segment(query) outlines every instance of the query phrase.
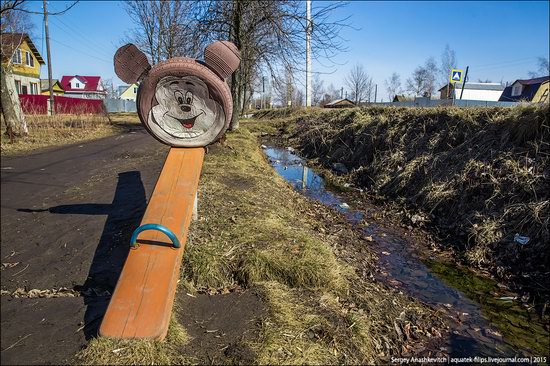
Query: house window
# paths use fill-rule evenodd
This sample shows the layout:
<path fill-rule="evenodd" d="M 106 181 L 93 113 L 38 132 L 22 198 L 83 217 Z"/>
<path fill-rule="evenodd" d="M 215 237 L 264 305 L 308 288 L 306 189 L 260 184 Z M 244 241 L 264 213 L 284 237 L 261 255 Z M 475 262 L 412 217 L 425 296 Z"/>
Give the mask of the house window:
<path fill-rule="evenodd" d="M 512 91 L 512 96 L 520 96 L 522 92 L 522 86 L 523 85 L 519 84 L 515 86 L 513 86 Z"/>
<path fill-rule="evenodd" d="M 15 84 L 17 93 L 20 94 L 21 94 L 21 81 L 17 80 L 15 80 Z"/>
<path fill-rule="evenodd" d="M 12 57 L 12 62 L 15 64 L 21 64 L 22 62 L 22 56 L 20 48 L 16 49 Z"/>
<path fill-rule="evenodd" d="M 34 59 L 29 51 L 26 51 L 26 65 L 32 67 L 34 67 Z"/>
<path fill-rule="evenodd" d="M 38 94 L 38 87 L 37 83 L 30 83 L 30 94 Z"/>
<path fill-rule="evenodd" d="M 137 92 L 137 87 L 134 87 L 133 90 L 134 90 L 134 94 L 138 93 Z"/>
<path fill-rule="evenodd" d="M 22 94 L 28 94 L 28 89 L 27 85 L 22 85 L 21 95 Z"/>
<path fill-rule="evenodd" d="M 75 83 L 76 88 L 80 88 L 80 83 L 76 82 L 78 83 Z"/>

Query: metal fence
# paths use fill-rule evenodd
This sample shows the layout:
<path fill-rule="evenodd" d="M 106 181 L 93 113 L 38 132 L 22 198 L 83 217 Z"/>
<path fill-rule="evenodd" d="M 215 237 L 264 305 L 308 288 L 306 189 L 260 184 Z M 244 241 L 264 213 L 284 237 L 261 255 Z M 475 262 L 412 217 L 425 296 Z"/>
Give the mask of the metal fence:
<path fill-rule="evenodd" d="M 108 113 L 117 112 L 137 112 L 136 106 L 136 102 L 131 100 L 117 99 L 108 98 L 103 100 L 106 109 Z"/>

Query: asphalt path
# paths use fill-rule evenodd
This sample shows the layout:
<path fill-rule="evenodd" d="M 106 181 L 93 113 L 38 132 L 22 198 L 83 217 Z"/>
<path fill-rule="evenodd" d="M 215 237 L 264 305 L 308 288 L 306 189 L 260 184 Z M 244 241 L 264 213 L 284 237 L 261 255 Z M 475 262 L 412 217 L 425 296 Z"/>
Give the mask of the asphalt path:
<path fill-rule="evenodd" d="M 138 226 L 169 148 L 161 144 L 139 127 L 122 134 L 102 139 L 61 147 L 45 149 L 20 156 L 1 158 L 1 286 L 3 293 L 1 300 L 1 364 L 57 364 L 73 362 L 75 355 L 97 331 L 127 254 L 131 233 Z M 7 294 L 18 290 L 55 290 L 60 288 L 75 289 L 80 296 L 49 298 L 15 298 Z"/>

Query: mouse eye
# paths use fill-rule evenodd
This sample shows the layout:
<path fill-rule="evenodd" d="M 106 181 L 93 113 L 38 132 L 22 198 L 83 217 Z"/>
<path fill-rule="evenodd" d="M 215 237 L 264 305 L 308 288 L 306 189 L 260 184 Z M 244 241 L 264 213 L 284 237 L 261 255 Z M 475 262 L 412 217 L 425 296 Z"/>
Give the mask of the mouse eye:
<path fill-rule="evenodd" d="M 192 104 L 193 99 L 193 95 L 190 91 L 186 92 L 185 97 L 185 102 L 188 104 Z"/>
<path fill-rule="evenodd" d="M 179 104 L 183 104 L 184 102 L 184 97 L 182 93 L 178 91 L 177 90 L 174 94 L 174 95 L 176 99 Z"/>

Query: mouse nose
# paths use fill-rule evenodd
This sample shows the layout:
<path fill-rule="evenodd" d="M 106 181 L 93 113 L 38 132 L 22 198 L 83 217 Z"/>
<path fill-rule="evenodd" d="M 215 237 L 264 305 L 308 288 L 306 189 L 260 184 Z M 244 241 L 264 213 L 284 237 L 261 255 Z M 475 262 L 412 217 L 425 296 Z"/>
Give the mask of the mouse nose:
<path fill-rule="evenodd" d="M 181 110 L 184 112 L 190 112 L 191 110 L 192 109 L 188 106 L 180 106 Z"/>

